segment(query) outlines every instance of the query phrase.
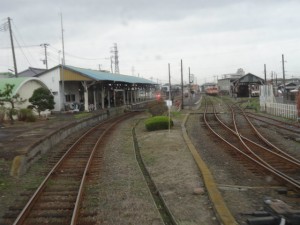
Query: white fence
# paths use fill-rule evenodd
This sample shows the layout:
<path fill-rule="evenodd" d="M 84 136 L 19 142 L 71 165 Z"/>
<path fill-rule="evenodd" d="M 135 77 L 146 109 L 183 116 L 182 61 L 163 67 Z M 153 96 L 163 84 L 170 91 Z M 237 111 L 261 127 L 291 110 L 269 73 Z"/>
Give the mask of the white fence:
<path fill-rule="evenodd" d="M 273 89 L 272 85 L 266 85 L 260 87 L 260 110 L 276 116 L 292 119 L 297 120 L 298 118 L 297 106 L 294 104 L 289 104 L 277 103 L 273 94 Z"/>
<path fill-rule="evenodd" d="M 296 105 L 292 105 L 279 103 L 271 103 L 267 102 L 264 104 L 260 103 L 260 107 L 261 111 L 264 111 L 268 113 L 269 114 L 281 117 L 297 120 L 297 109 Z"/>

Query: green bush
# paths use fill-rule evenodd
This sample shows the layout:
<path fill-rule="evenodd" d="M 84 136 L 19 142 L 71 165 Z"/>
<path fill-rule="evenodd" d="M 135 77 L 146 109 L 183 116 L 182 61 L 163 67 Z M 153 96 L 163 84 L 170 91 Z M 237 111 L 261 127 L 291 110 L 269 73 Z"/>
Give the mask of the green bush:
<path fill-rule="evenodd" d="M 36 121 L 36 116 L 33 114 L 32 109 L 26 108 L 22 108 L 24 109 L 20 109 L 18 112 L 18 119 L 19 121 L 34 122 Z"/>
<path fill-rule="evenodd" d="M 165 116 L 155 116 L 150 118 L 145 121 L 145 126 L 148 131 L 160 130 L 164 129 L 168 129 L 169 127 L 169 117 Z M 172 127 L 174 125 L 172 119 L 170 119 L 170 127 Z"/>
<path fill-rule="evenodd" d="M 162 100 L 158 101 L 152 102 L 148 104 L 148 109 L 149 113 L 153 116 L 159 116 L 163 115 L 168 111 L 168 107 L 167 107 L 165 102 Z"/>

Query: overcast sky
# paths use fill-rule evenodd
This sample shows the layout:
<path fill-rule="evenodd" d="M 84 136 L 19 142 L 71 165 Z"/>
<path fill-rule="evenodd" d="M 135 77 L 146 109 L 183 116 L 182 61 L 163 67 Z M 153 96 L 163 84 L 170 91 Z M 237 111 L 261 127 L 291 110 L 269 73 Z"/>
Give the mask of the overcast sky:
<path fill-rule="evenodd" d="M 271 77 L 271 71 L 276 72 L 278 77 L 282 77 L 282 69 L 281 56 L 285 56 L 286 77 L 300 77 L 300 0 L 216 0 L 162 0 L 158 1 L 154 0 L 58 0 L 1 0 L 0 11 L 0 72 L 6 72 L 13 67 L 13 63 L 8 30 L 1 29 L 9 16 L 12 20 L 12 27 L 16 52 L 18 71 L 24 70 L 29 67 L 46 68 L 41 60 L 45 58 L 44 51 L 40 44 L 47 43 L 48 62 L 49 68 L 56 66 L 62 56 L 59 52 L 62 48 L 61 13 L 63 18 L 65 53 L 65 60 L 67 65 L 93 69 L 103 69 L 110 70 L 110 59 L 112 46 L 117 43 L 119 54 L 119 69 L 121 74 L 140 76 L 161 83 L 168 83 L 168 62 L 171 66 L 171 83 L 180 83 L 180 60 L 183 59 L 184 81 L 188 81 L 188 67 L 198 83 L 213 82 L 223 74 L 234 73 L 239 68 L 243 68 L 246 73 L 252 73 L 263 78 L 264 74 L 264 63 L 267 67 L 267 76 Z"/>

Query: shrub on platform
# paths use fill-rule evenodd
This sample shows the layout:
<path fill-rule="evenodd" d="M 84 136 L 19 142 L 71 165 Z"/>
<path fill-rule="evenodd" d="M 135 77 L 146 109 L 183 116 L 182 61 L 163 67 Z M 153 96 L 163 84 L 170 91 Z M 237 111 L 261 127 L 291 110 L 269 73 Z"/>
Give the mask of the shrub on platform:
<path fill-rule="evenodd" d="M 18 112 L 18 119 L 19 121 L 34 122 L 36 121 L 36 118 L 32 110 L 33 109 L 24 108 L 22 110 L 21 108 Z"/>
<path fill-rule="evenodd" d="M 145 121 L 145 126 L 148 131 L 161 130 L 170 128 L 169 127 L 169 123 L 170 121 L 170 127 L 174 126 L 173 125 L 173 123 L 172 119 L 169 120 L 169 117 L 165 116 L 155 116 L 150 118 Z"/>
<path fill-rule="evenodd" d="M 165 102 L 161 100 L 157 101 L 155 101 L 148 104 L 148 109 L 149 113 L 153 116 L 160 116 L 165 114 L 168 110 L 168 109 Z"/>

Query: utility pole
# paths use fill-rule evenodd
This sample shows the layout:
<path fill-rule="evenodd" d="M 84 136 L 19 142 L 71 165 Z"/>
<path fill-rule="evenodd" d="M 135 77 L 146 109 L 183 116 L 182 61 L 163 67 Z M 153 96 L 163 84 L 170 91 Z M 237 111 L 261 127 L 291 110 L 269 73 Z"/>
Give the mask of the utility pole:
<path fill-rule="evenodd" d="M 284 58 L 284 54 L 282 54 L 282 62 L 283 76 L 283 81 L 284 93 L 285 91 L 285 67 L 284 62 L 285 64 Z"/>
<path fill-rule="evenodd" d="M 271 71 L 271 83 L 273 86 L 274 73 L 275 72 Z"/>
<path fill-rule="evenodd" d="M 170 62 L 168 65 L 169 81 L 169 99 L 171 102 L 171 80 L 170 67 Z"/>
<path fill-rule="evenodd" d="M 61 78 L 62 82 L 62 111 L 65 111 L 65 95 L 64 78 L 64 70 L 65 60 L 64 43 L 64 34 L 63 23 L 62 12 L 61 14 L 61 24 L 62 40 L 62 52 L 63 56 L 62 61 Z"/>
<path fill-rule="evenodd" d="M 189 100 L 189 105 L 191 108 L 191 80 L 190 67 L 188 68 L 189 74 L 189 78 L 188 91 L 189 93 L 188 92 Z"/>
<path fill-rule="evenodd" d="M 9 16 L 8 18 L 8 23 L 10 35 L 11 44 L 13 57 L 14 64 L 14 68 L 15 76 L 18 77 L 17 65 L 16 60 L 14 48 L 13 38 L 11 26 L 11 22 L 10 22 L 11 20 Z"/>
<path fill-rule="evenodd" d="M 46 65 L 46 69 L 48 69 L 47 53 L 47 46 L 49 46 L 49 44 L 45 43 L 40 45 L 40 46 L 44 47 L 45 53 L 45 60 L 43 60 L 44 64 Z"/>
<path fill-rule="evenodd" d="M 266 73 L 266 64 L 264 64 L 264 74 L 265 84 L 267 84 L 266 75 L 267 71 Z"/>
<path fill-rule="evenodd" d="M 184 108 L 183 103 L 184 99 L 183 92 L 184 91 L 183 88 L 184 90 L 183 79 L 183 67 L 182 58 L 181 61 L 181 109 L 183 109 Z"/>

